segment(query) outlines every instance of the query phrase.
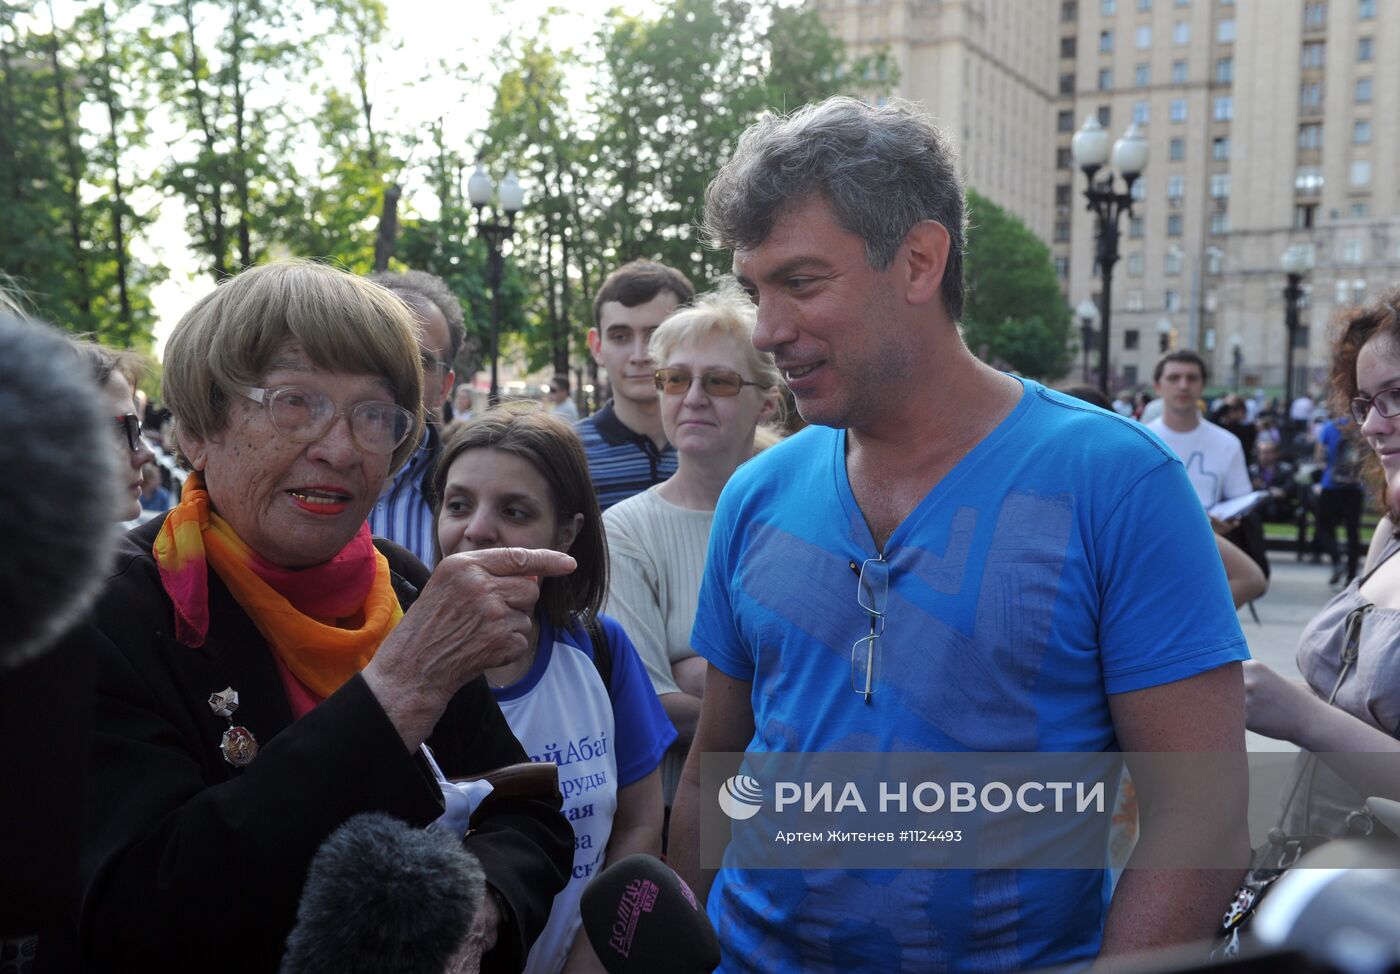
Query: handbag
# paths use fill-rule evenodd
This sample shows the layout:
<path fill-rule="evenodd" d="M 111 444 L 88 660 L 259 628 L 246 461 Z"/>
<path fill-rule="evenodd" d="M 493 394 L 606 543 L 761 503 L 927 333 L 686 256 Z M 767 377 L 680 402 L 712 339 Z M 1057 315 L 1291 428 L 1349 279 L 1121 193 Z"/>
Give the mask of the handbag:
<path fill-rule="evenodd" d="M 1261 901 L 1277 881 L 1306 853 L 1328 841 L 1330 837 L 1316 834 L 1289 834 L 1283 828 L 1304 781 L 1311 782 L 1317 757 L 1310 753 L 1295 781 L 1274 828 L 1269 831 L 1266 842 L 1253 851 L 1249 868 L 1223 916 L 1219 935 L 1221 939 L 1211 953 L 1212 960 L 1223 960 L 1238 956 L 1241 948 L 1241 937 L 1251 923 Z M 1374 606 L 1367 602 L 1348 613 L 1344 624 L 1345 637 L 1341 659 L 1342 665 L 1335 684 L 1326 702 L 1332 706 L 1343 682 L 1357 660 L 1362 623 Z M 1348 814 L 1346 825 L 1348 834 L 1369 835 L 1375 823 L 1365 808 Z"/>

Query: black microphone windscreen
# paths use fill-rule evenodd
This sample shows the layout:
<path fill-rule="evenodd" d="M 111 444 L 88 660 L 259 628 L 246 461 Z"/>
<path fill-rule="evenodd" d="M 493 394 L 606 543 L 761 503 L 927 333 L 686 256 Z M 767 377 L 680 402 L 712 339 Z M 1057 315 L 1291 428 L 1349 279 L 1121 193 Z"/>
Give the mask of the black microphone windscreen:
<path fill-rule="evenodd" d="M 581 897 L 582 924 L 595 951 L 609 974 L 636 974 L 666 971 L 675 974 L 705 974 L 720 965 L 720 951 L 717 937 L 703 906 L 680 877 L 656 857 L 636 853 L 609 866 L 588 885 Z"/>
<path fill-rule="evenodd" d="M 327 838 L 312 860 L 298 909 L 296 924 L 288 939 L 281 968 L 282 974 L 440 974 L 465 940 L 485 892 L 485 878 L 479 863 L 450 832 L 418 829 L 382 813 L 364 813 L 351 818 Z"/>
<path fill-rule="evenodd" d="M 0 674 L 40 653 L 80 617 L 111 568 L 111 545 L 117 534 L 117 486 L 113 420 L 101 403 L 95 379 L 69 343 L 51 329 L 0 312 L 0 414 L 7 424 L 0 438 L 0 467 L 11 485 L 0 508 L 0 535 L 6 539 L 0 554 L 0 614 L 6 621 L 0 640 Z"/>

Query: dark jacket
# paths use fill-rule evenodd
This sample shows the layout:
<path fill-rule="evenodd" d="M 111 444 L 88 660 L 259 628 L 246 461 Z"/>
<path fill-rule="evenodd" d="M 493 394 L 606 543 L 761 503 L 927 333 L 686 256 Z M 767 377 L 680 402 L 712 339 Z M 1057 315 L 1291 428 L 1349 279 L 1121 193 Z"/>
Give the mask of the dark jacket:
<path fill-rule="evenodd" d="M 196 650 L 175 641 L 172 606 L 161 586 L 150 548 L 164 518 L 157 518 L 127 535 L 91 623 L 72 636 L 99 659 L 88 829 L 82 854 L 80 940 L 87 966 L 102 971 L 169 970 L 249 972 L 276 971 L 310 860 L 326 836 L 356 812 L 383 811 L 414 825 L 425 826 L 444 810 L 440 791 L 420 752 L 411 754 L 359 675 L 295 723 L 269 646 L 215 574 L 209 577 L 210 627 L 207 643 Z M 513 913 L 483 970 L 518 971 L 573 863 L 573 833 L 555 803 L 519 799 L 491 816 L 466 842 Z M 448 777 L 471 775 L 527 759 L 482 680 L 478 678 L 456 695 L 428 741 Z M 228 721 L 209 709 L 208 697 L 230 686 L 241 699 L 233 721 L 255 734 L 261 750 L 245 769 L 226 763 L 218 747 Z M 402 602 L 410 602 L 427 579 L 427 569 L 397 545 L 377 542 L 388 558 Z"/>

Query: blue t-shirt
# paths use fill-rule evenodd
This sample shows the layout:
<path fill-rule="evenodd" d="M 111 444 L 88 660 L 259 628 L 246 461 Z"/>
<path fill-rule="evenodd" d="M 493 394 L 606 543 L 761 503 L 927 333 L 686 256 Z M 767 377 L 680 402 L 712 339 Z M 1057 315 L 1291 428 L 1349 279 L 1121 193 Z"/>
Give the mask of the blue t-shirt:
<path fill-rule="evenodd" d="M 852 690 L 851 644 L 869 632 L 870 618 L 857 602 L 855 565 L 878 554 L 846 476 L 844 431 L 812 426 L 738 469 L 717 508 L 692 645 L 734 680 L 751 681 L 755 731 L 749 752 L 1110 751 L 1117 747 L 1107 696 L 1177 681 L 1249 656 L 1207 520 L 1178 458 L 1140 425 L 1024 380 L 1025 391 L 1012 413 L 944 477 L 890 536 L 883 553 L 891 566 L 879 678 L 870 705 Z M 1008 971 L 1093 959 L 1099 949 L 1105 904 L 1105 875 L 1097 870 L 746 871 L 726 864 L 713 886 L 708 908 L 722 939 L 725 974 L 779 970 Z"/>
<path fill-rule="evenodd" d="M 1349 488 L 1356 490 L 1359 486 L 1355 445 L 1347 439 L 1349 434 L 1347 428 L 1353 424 L 1347 416 L 1328 421 L 1319 432 L 1318 439 L 1326 450 L 1326 463 L 1321 483 L 1323 489 Z"/>
<path fill-rule="evenodd" d="M 556 895 L 548 924 L 529 953 L 526 974 L 555 974 L 561 967 L 580 926 L 579 902 L 584 887 L 602 867 L 617 803 L 617 792 L 652 773 L 677 734 L 660 703 L 633 645 L 614 619 L 599 617 L 612 657 L 610 688 L 605 687 L 594 663 L 592 641 L 580 627 L 559 632 L 541 617 L 538 650 L 529 670 L 515 684 L 491 690 L 511 728 L 532 760 L 558 763 L 564 813 L 575 831 L 576 848 L 572 875 L 566 888 Z"/>

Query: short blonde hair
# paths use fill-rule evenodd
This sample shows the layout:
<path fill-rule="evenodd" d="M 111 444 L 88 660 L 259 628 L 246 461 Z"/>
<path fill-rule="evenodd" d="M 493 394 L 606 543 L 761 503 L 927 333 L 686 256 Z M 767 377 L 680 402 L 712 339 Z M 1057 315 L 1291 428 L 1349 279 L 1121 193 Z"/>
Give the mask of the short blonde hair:
<path fill-rule="evenodd" d="M 393 455 L 391 471 L 396 471 L 418 448 L 423 423 L 421 358 L 412 311 L 400 299 L 382 287 L 332 267 L 304 260 L 284 260 L 249 269 L 221 283 L 184 315 L 167 341 L 161 395 L 174 416 L 177 431 L 205 438 L 226 428 L 236 387 L 258 384 L 285 343 L 296 342 L 315 366 L 333 371 L 382 377 L 389 383 L 395 402 L 413 413 L 416 420 L 409 436 Z"/>
<path fill-rule="evenodd" d="M 679 309 L 666 318 L 654 331 L 649 341 L 649 356 L 661 368 L 678 346 L 716 336 L 731 338 L 740 350 L 752 378 L 764 392 L 778 394 L 780 413 L 782 408 L 781 386 L 782 378 L 771 353 L 760 351 L 754 347 L 752 340 L 756 324 L 756 310 L 751 300 L 734 283 L 729 282 L 699 296 L 692 305 Z"/>

